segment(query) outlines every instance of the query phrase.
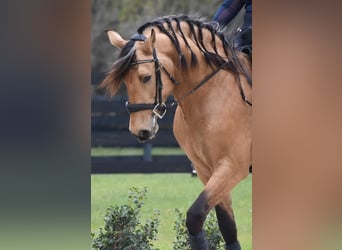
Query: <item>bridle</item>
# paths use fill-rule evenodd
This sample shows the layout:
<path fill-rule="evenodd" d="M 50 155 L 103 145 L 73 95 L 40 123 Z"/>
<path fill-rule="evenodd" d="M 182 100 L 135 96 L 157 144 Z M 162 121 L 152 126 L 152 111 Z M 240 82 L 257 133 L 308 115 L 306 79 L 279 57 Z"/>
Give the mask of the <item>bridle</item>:
<path fill-rule="evenodd" d="M 132 66 L 145 63 L 154 63 L 156 83 L 156 92 L 155 99 L 154 103 L 141 103 L 133 104 L 128 101 L 126 103 L 126 107 L 129 113 L 133 113 L 138 112 L 144 110 L 151 110 L 154 115 L 159 118 L 162 119 L 166 113 L 168 107 L 171 107 L 175 105 L 175 102 L 174 102 L 167 106 L 162 99 L 162 92 L 163 86 L 161 78 L 161 69 L 175 85 L 180 85 L 175 79 L 160 62 L 157 56 L 156 48 L 153 48 L 152 54 L 154 58 L 149 59 L 133 61 L 130 65 Z M 206 82 L 227 65 L 231 61 L 227 61 L 205 77 L 190 91 L 185 94 L 179 98 L 178 102 L 182 101 L 188 96 L 194 93 L 198 89 L 206 83 Z M 251 106 L 252 104 L 246 97 L 243 90 L 241 84 L 239 76 L 238 81 L 241 95 L 244 102 Z M 130 40 L 135 41 L 145 41 L 146 37 L 142 34 L 138 34 L 133 35 Z"/>
<path fill-rule="evenodd" d="M 132 113 L 144 110 L 152 110 L 154 115 L 161 119 L 163 118 L 167 110 L 167 105 L 163 102 L 162 97 L 162 92 L 163 86 L 161 78 L 161 69 L 167 74 L 169 78 L 175 85 L 179 84 L 160 62 L 157 56 L 157 53 L 154 47 L 152 52 L 153 56 L 153 59 L 139 60 L 135 61 L 130 64 L 132 66 L 139 64 L 148 63 L 154 63 L 156 83 L 156 91 L 155 100 L 153 104 L 147 104 L 143 103 L 133 104 L 127 101 L 126 103 L 126 107 L 129 113 Z M 142 34 L 136 34 L 132 36 L 131 40 L 136 41 L 145 41 L 146 37 Z"/>

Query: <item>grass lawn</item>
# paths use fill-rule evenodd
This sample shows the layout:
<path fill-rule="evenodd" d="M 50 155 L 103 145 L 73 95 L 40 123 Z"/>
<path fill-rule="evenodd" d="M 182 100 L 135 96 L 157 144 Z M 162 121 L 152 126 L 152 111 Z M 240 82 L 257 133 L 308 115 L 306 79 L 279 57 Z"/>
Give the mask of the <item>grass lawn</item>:
<path fill-rule="evenodd" d="M 144 153 L 143 147 L 137 148 L 130 148 L 110 147 L 97 147 L 91 149 L 91 156 L 126 156 L 139 155 L 143 155 Z M 152 150 L 152 155 L 183 155 L 185 154 L 183 150 L 181 148 L 177 147 L 171 148 L 167 148 L 153 147 Z"/>
<path fill-rule="evenodd" d="M 196 198 L 197 198 L 203 187 L 197 177 L 191 177 L 190 173 L 186 174 L 117 174 L 91 175 L 91 182 L 92 187 L 91 198 L 91 207 L 92 211 L 91 220 L 91 231 L 97 234 L 97 230 L 104 225 L 103 217 L 107 208 L 112 205 L 122 205 L 127 203 L 127 195 L 130 187 L 136 187 L 138 188 L 147 187 L 148 191 L 146 200 L 142 210 L 143 222 L 145 217 L 151 217 L 153 209 L 160 210 L 160 217 L 161 223 L 159 227 L 158 234 L 159 239 L 153 246 L 162 250 L 172 250 L 175 234 L 173 228 L 176 217 L 175 208 L 180 209 L 184 214 Z M 239 239 L 244 250 L 252 250 L 252 177 L 251 175 L 240 183 L 233 191 L 233 204 L 238 230 Z M 92 155 L 97 154 L 92 151 Z"/>

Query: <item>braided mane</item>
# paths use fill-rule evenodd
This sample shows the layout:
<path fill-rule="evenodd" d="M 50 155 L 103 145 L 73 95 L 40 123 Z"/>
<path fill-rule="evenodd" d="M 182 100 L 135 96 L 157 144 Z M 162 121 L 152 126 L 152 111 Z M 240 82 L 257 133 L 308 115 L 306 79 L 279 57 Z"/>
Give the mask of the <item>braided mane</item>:
<path fill-rule="evenodd" d="M 214 67 L 219 67 L 226 62 L 226 58 L 230 58 L 234 53 L 232 47 L 221 32 L 217 23 L 213 22 L 204 22 L 198 19 L 192 18 L 186 15 L 181 15 L 177 16 L 169 16 L 158 18 L 150 22 L 145 23 L 136 30 L 140 35 L 148 28 L 155 27 L 169 38 L 178 54 L 179 62 L 182 69 L 187 71 L 188 67 L 188 63 L 180 46 L 179 36 L 183 40 L 186 47 L 190 52 L 191 56 L 191 67 L 198 65 L 198 58 L 189 44 L 189 38 L 193 41 L 196 46 L 201 52 L 207 64 Z M 101 88 L 106 88 L 111 95 L 115 94 L 119 87 L 123 77 L 129 68 L 131 63 L 135 60 L 135 41 L 130 40 L 122 49 L 117 60 L 114 64 L 112 69 L 100 85 Z M 224 69 L 237 73 L 238 72 L 235 60 L 231 60 L 226 65 Z M 225 58 L 218 54 L 217 47 L 217 38 L 222 42 L 225 55 Z M 211 42 L 204 41 L 204 32 L 209 32 L 211 36 Z M 182 28 L 183 23 L 187 24 L 189 30 L 185 36 L 184 31 Z"/>
<path fill-rule="evenodd" d="M 137 32 L 141 34 L 148 28 L 152 27 L 156 27 L 163 33 L 168 36 L 177 51 L 182 68 L 187 68 L 187 63 L 183 53 L 180 47 L 178 38 L 176 34 L 180 35 L 191 54 L 191 65 L 194 66 L 198 64 L 198 60 L 188 42 L 189 36 L 194 41 L 197 47 L 202 53 L 204 56 L 206 61 L 209 65 L 213 65 L 218 66 L 222 65 L 225 61 L 217 52 L 216 40 L 217 35 L 223 44 L 225 55 L 227 57 L 232 54 L 232 48 L 230 44 L 224 39 L 224 35 L 220 32 L 219 27 L 216 22 L 204 22 L 198 19 L 192 18 L 186 15 L 181 15 L 179 16 L 169 16 L 156 19 L 154 21 L 148 22 L 138 28 Z M 210 45 L 214 49 L 215 53 L 209 52 L 207 46 L 203 40 L 203 31 L 205 30 L 209 31 L 211 35 L 211 41 Z M 185 36 L 183 31 L 181 27 L 182 22 L 186 23 L 189 27 L 190 33 L 188 37 Z M 234 71 L 234 67 L 229 68 Z M 176 23 L 175 27 L 172 22 Z"/>

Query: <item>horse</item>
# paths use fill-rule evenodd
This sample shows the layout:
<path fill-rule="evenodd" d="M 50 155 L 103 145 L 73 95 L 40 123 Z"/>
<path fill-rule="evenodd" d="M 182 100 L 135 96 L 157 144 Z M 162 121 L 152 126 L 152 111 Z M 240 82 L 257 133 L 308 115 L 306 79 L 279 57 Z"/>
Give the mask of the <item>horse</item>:
<path fill-rule="evenodd" d="M 233 250 L 241 249 L 238 239 L 231 198 L 231 190 L 242 180 L 248 176 L 252 160 L 252 135 L 251 131 L 252 107 L 251 57 L 234 48 L 215 23 L 208 22 L 185 15 L 159 17 L 140 26 L 135 34 L 128 40 L 112 29 L 105 30 L 111 44 L 120 49 L 120 53 L 112 68 L 106 75 L 99 87 L 105 89 L 112 97 L 117 92 L 122 82 L 126 85 L 129 100 L 126 104 L 130 117 L 129 130 L 141 142 L 148 141 L 155 137 L 158 131 L 158 119 L 162 119 L 169 106 L 165 104 L 168 97 L 172 94 L 177 104 L 174 117 L 173 130 L 176 139 L 192 163 L 204 188 L 186 213 L 186 224 L 191 248 L 196 250 L 209 249 L 203 225 L 209 211 L 215 208 L 219 227 L 226 245 L 226 249 Z"/>

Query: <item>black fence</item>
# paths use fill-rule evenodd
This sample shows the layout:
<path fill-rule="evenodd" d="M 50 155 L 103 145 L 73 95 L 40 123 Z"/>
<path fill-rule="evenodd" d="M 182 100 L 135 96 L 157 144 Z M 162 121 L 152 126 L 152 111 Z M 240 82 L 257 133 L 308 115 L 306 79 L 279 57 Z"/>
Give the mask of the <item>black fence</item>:
<path fill-rule="evenodd" d="M 160 155 L 156 156 L 151 153 L 153 147 L 173 148 L 179 146 L 173 134 L 172 127 L 174 113 L 175 109 L 168 110 L 164 118 L 158 120 L 159 127 L 159 131 L 157 135 L 152 141 L 145 143 L 140 143 L 128 130 L 129 116 L 125 108 L 126 99 L 121 97 L 117 97 L 111 100 L 103 96 L 96 95 L 92 97 L 91 106 L 91 141 L 92 147 L 120 147 L 125 148 L 130 147 L 139 148 L 143 148 L 144 154 L 141 156 L 91 156 L 91 173 L 156 173 L 179 172 L 192 172 L 191 163 L 185 155 Z M 173 102 L 171 98 L 168 102 Z"/>

